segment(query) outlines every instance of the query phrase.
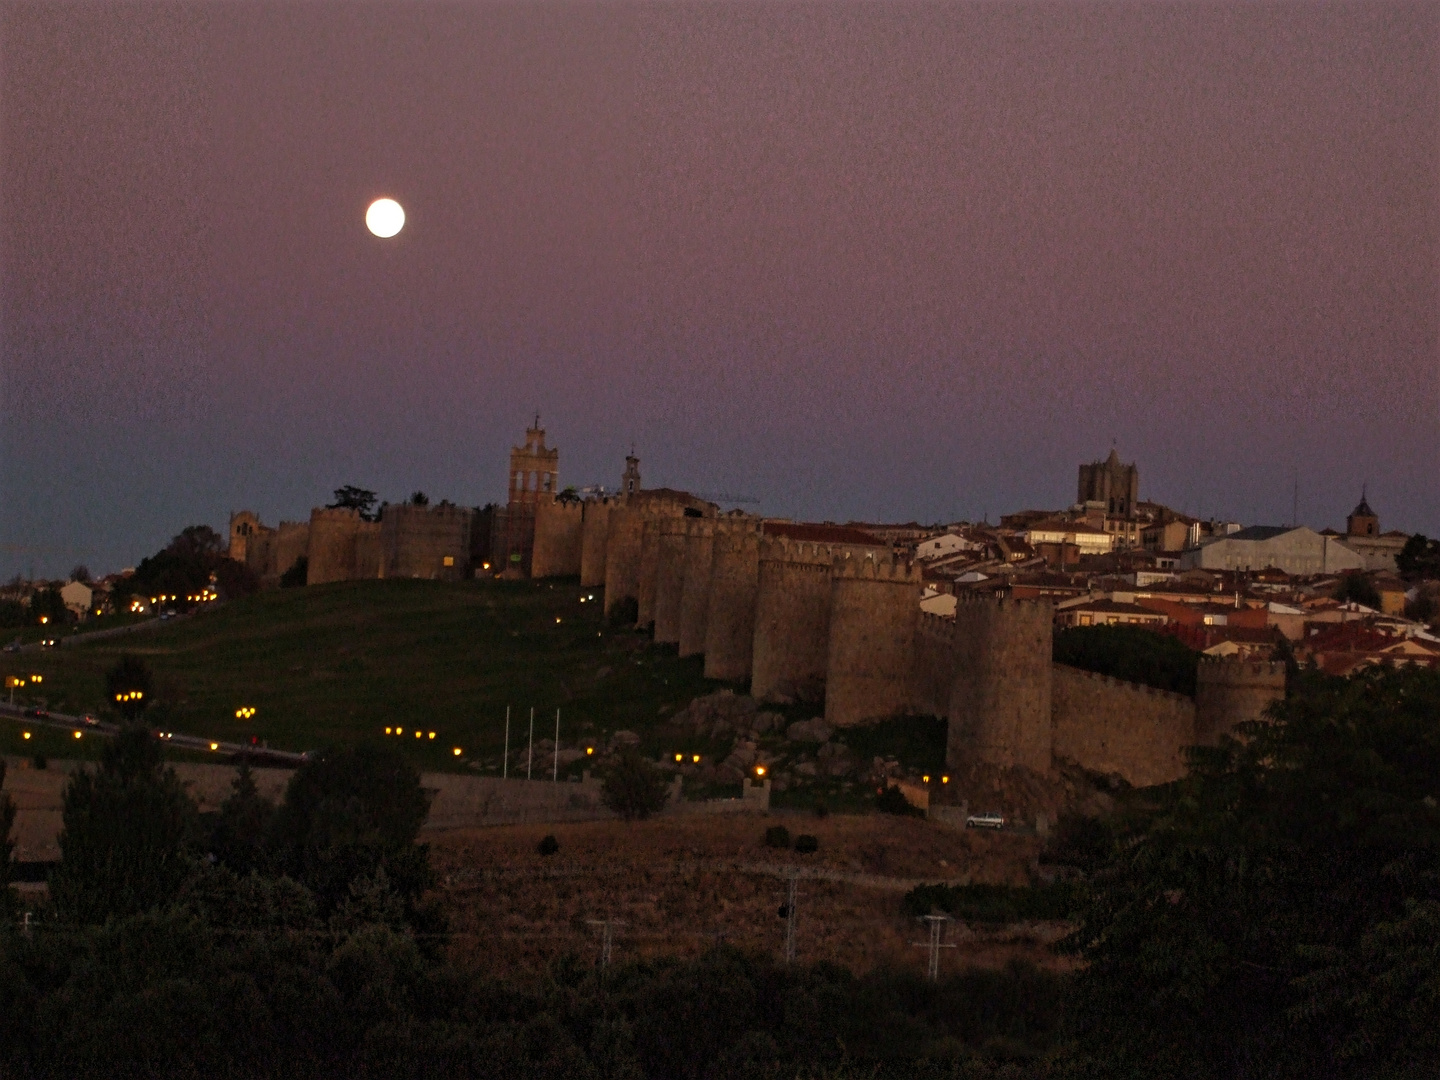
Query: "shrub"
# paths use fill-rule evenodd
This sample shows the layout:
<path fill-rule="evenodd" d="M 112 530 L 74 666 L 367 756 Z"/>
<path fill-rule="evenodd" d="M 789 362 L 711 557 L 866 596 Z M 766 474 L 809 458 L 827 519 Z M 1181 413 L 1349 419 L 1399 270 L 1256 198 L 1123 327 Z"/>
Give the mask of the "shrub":
<path fill-rule="evenodd" d="M 765 845 L 771 848 L 788 849 L 791 845 L 791 839 L 788 829 L 782 825 L 775 825 L 766 829 L 764 840 Z"/>
<path fill-rule="evenodd" d="M 794 850 L 800 854 L 809 854 L 814 853 L 818 850 L 819 844 L 818 840 L 815 836 L 808 834 L 802 834 L 796 837 L 794 844 Z"/>
<path fill-rule="evenodd" d="M 900 816 L 908 816 L 925 817 L 925 812 L 908 801 L 897 786 L 887 785 L 884 791 L 876 797 L 876 808 L 882 812 Z"/>
<path fill-rule="evenodd" d="M 548 834 L 542 838 L 537 847 L 538 853 L 542 856 L 549 856 L 557 853 L 560 846 L 556 837 L 552 834 Z"/>
<path fill-rule="evenodd" d="M 307 584 L 308 576 L 308 557 L 303 555 L 298 557 L 292 566 L 281 575 L 279 582 L 280 588 L 292 588 L 303 587 Z"/>
<path fill-rule="evenodd" d="M 1035 887 L 973 884 L 957 886 L 938 884 L 918 886 L 906 894 L 902 902 L 902 909 L 908 916 L 919 917 L 937 911 L 966 921 L 992 923 L 1008 923 L 1026 920 L 1055 920 L 1068 918 L 1077 905 L 1078 889 L 1062 881 L 1048 885 Z"/>
<path fill-rule="evenodd" d="M 603 781 L 602 796 L 606 806 L 628 821 L 647 818 L 664 807 L 668 794 L 666 776 L 632 749 L 624 752 Z"/>
<path fill-rule="evenodd" d="M 612 627 L 632 627 L 638 622 L 638 600 L 633 597 L 626 597 L 617 602 L 611 610 L 607 619 Z"/>

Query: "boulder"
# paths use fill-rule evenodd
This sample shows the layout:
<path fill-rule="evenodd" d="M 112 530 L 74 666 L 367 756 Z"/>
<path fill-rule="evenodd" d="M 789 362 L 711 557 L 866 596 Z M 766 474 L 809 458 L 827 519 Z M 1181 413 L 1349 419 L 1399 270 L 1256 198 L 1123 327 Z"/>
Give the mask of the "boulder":
<path fill-rule="evenodd" d="M 794 742 L 826 743 L 834 730 L 820 718 L 814 718 L 807 721 L 798 721 L 790 725 L 785 732 L 787 740 Z"/>

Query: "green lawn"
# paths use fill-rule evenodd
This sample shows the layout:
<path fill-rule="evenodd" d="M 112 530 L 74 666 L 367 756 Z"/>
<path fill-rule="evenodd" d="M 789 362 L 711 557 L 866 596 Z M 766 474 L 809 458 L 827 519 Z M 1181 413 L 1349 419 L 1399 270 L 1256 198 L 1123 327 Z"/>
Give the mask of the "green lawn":
<path fill-rule="evenodd" d="M 702 678 L 701 658 L 678 659 L 673 648 L 654 647 L 641 635 L 604 625 L 599 589 L 581 589 L 576 582 L 442 582 L 390 580 L 273 591 L 208 610 L 191 619 L 133 635 L 41 653 L 0 655 L 3 674 L 43 674 L 43 702 L 58 712 L 102 711 L 105 672 L 123 651 L 142 657 L 155 673 L 157 701 L 149 722 L 178 731 L 246 742 L 253 735 L 280 749 L 302 750 L 363 737 L 382 737 L 385 726 L 403 728 L 406 748 L 424 768 L 456 767 L 468 759 L 499 754 L 507 704 L 512 708 L 511 746 L 524 745 L 530 708 L 536 709 L 536 739 L 553 734 L 556 708 L 561 710 L 562 742 L 627 727 L 643 734 L 648 749 L 662 749 L 652 732 L 662 717 L 721 685 Z M 257 709 L 253 720 L 238 721 L 234 712 L 244 705 Z"/>

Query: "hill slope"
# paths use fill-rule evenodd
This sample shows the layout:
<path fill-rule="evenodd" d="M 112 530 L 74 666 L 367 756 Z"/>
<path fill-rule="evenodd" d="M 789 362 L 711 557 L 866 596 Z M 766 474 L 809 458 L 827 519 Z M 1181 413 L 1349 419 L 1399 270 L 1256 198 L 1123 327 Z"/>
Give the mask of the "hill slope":
<path fill-rule="evenodd" d="M 720 685 L 703 679 L 700 658 L 678 659 L 673 650 L 651 646 L 641 634 L 608 628 L 601 617 L 600 591 L 569 582 L 443 582 L 390 580 L 277 591 L 251 597 L 144 634 L 0 660 L 3 673 L 43 673 L 45 698 L 53 709 L 98 711 L 103 706 L 104 674 L 123 650 L 143 657 L 156 673 L 158 704 L 151 722 L 181 731 L 244 741 L 253 735 L 279 748 L 300 749 L 383 733 L 385 726 L 405 728 L 407 749 L 426 768 L 456 767 L 452 747 L 464 747 L 466 758 L 500 752 L 506 705 L 512 706 L 511 750 L 526 740 L 529 709 L 536 709 L 535 739 L 553 735 L 556 709 L 561 709 L 562 741 L 570 742 L 582 733 L 651 728 L 657 719 Z M 245 705 L 257 709 L 253 720 L 238 721 L 234 711 Z M 436 732 L 436 738 L 411 739 L 415 728 Z"/>

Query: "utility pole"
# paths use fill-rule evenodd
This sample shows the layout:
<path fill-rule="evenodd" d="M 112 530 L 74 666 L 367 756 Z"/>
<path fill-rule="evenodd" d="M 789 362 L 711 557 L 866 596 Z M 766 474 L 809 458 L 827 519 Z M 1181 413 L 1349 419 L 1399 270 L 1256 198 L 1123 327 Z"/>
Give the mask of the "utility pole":
<path fill-rule="evenodd" d="M 787 964 L 792 963 L 795 958 L 795 933 L 797 916 L 796 905 L 796 891 L 797 875 L 792 869 L 787 880 L 787 899 L 785 904 L 780 907 L 779 914 L 786 921 L 785 938 L 785 960 Z"/>
<path fill-rule="evenodd" d="M 534 708 L 531 706 L 530 713 L 529 738 L 529 745 L 527 751 L 527 772 L 526 776 L 527 780 L 531 780 L 531 770 L 533 759 L 533 740 L 534 718 Z"/>
<path fill-rule="evenodd" d="M 510 718 L 511 708 L 507 705 L 506 712 L 504 746 L 504 755 L 502 759 L 502 779 L 508 779 L 508 742 L 510 730 Z"/>
<path fill-rule="evenodd" d="M 556 709 L 556 720 L 554 744 L 554 752 L 552 772 L 552 782 L 558 782 L 558 749 L 560 730 L 560 708 Z"/>
<path fill-rule="evenodd" d="M 931 981 L 938 981 L 940 948 L 957 948 L 955 944 L 942 942 L 944 924 L 951 921 L 951 916 L 940 914 L 932 914 L 921 917 L 921 920 L 929 924 L 929 942 L 912 943 L 914 946 L 928 948 L 929 952 L 927 974 Z"/>
<path fill-rule="evenodd" d="M 601 931 L 601 968 L 603 972 L 610 965 L 614 928 L 626 925 L 622 922 L 608 917 L 604 919 L 591 919 L 586 921 L 589 925 L 599 927 Z"/>

